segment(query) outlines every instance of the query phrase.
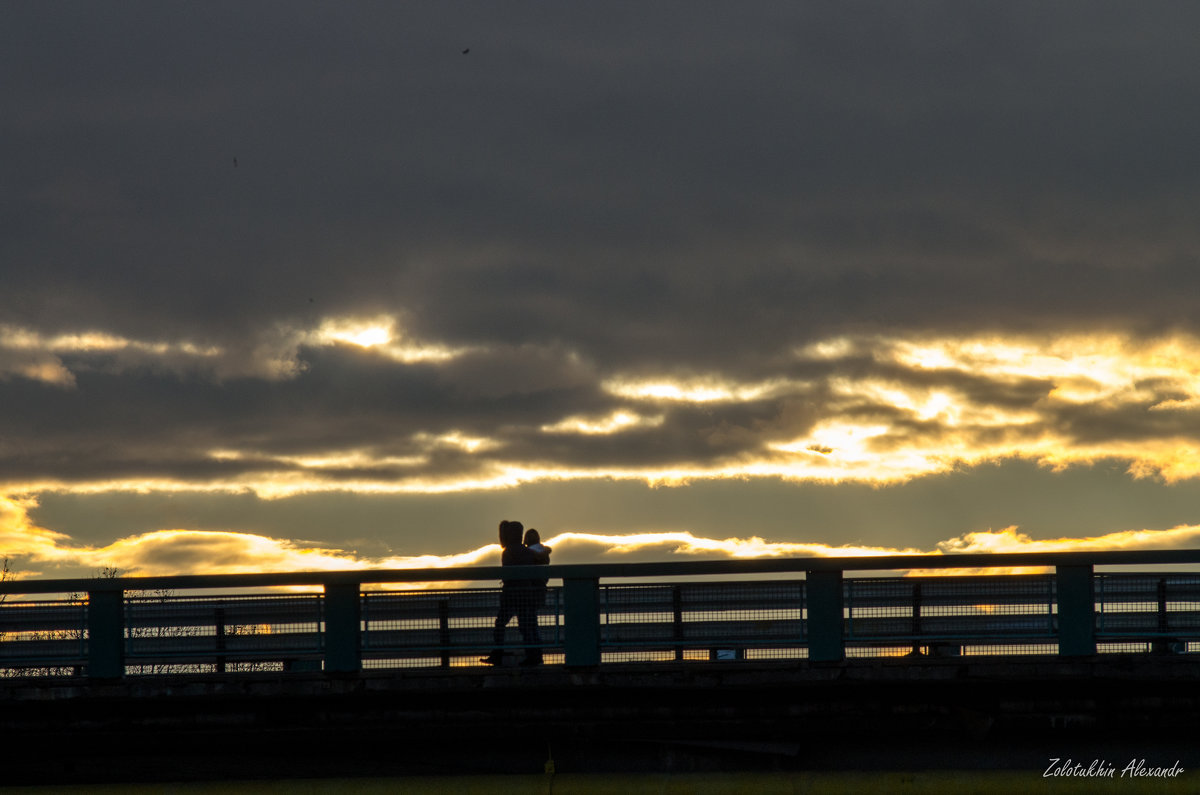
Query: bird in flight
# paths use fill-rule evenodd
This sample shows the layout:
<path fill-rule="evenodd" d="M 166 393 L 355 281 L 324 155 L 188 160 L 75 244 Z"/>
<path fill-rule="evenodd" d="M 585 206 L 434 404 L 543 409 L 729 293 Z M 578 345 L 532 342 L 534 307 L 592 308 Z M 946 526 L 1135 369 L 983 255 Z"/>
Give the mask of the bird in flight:
<path fill-rule="evenodd" d="M 470 50 L 471 49 L 467 48 L 462 50 L 462 54 L 465 55 L 469 54 Z"/>

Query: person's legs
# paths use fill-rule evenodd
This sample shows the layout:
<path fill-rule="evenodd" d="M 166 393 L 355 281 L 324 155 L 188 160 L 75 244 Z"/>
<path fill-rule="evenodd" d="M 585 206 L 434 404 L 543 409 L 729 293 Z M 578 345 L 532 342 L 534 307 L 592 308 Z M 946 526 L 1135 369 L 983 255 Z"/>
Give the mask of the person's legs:
<path fill-rule="evenodd" d="M 519 620 L 520 612 L 511 592 L 501 592 L 500 605 L 494 624 L 493 638 L 494 648 L 489 656 L 482 658 L 482 662 L 492 665 L 500 665 L 503 657 L 504 640 L 507 624 L 516 615 Z"/>
<path fill-rule="evenodd" d="M 538 624 L 537 606 L 534 592 L 523 594 L 517 615 L 523 642 L 526 646 L 525 655 L 521 664 L 530 666 L 542 664 L 542 655 L 540 634 Z"/>

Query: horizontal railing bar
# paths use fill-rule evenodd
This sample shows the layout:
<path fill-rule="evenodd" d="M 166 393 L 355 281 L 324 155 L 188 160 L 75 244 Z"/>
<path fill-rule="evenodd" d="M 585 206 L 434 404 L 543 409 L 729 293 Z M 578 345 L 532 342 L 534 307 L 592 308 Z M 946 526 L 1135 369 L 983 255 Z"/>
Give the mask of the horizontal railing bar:
<path fill-rule="evenodd" d="M 1042 633 L 1010 633 L 999 635 L 953 634 L 943 635 L 891 635 L 887 634 L 846 637 L 846 646 L 903 646 L 939 644 L 999 646 L 1012 645 L 1047 644 L 1056 643 L 1057 635 Z"/>
<path fill-rule="evenodd" d="M 9 661 L 23 659 L 32 655 L 45 656 L 54 651 L 53 657 L 64 659 L 73 659 L 82 656 L 81 641 L 77 639 L 32 639 L 30 640 L 10 640 L 0 645 L 0 664 Z"/>
<path fill-rule="evenodd" d="M 716 638 L 678 641 L 673 640 L 653 639 L 608 640 L 601 643 L 602 652 L 663 652 L 677 650 L 690 650 L 703 649 L 707 650 L 726 649 L 759 649 L 763 648 L 795 650 L 808 648 L 804 640 L 790 638 L 731 639 Z"/>
<path fill-rule="evenodd" d="M 1148 631 L 1142 632 L 1097 633 L 1097 641 L 1101 643 L 1128 642 L 1143 641 L 1147 642 L 1158 641 L 1169 641 L 1192 642 L 1200 640 L 1200 634 L 1193 632 L 1159 632 Z"/>
<path fill-rule="evenodd" d="M 1042 627 L 1013 627 L 1001 631 L 979 630 L 949 630 L 938 632 L 922 632 L 917 634 L 897 628 L 879 627 L 846 635 L 846 641 L 869 639 L 891 639 L 899 641 L 916 641 L 926 639 L 962 639 L 985 640 L 992 638 L 1038 638 L 1053 639 L 1057 636 L 1053 629 Z"/>
<path fill-rule="evenodd" d="M 1107 629 L 1111 627 L 1138 626 L 1142 624 L 1153 624 L 1156 629 L 1160 627 L 1159 619 L 1164 617 L 1156 612 L 1144 612 L 1112 613 L 1104 613 L 1099 623 L 1098 629 Z M 1189 628 L 1200 627 L 1200 613 L 1193 611 L 1174 611 L 1165 614 L 1167 628 Z"/>
<path fill-rule="evenodd" d="M 197 611 L 190 609 L 174 610 L 171 605 L 165 605 L 152 611 L 131 609 L 127 613 L 127 626 L 133 627 L 202 626 L 214 626 L 217 610 Z M 320 610 L 312 610 L 302 613 L 277 611 L 225 611 L 221 624 L 225 626 L 254 625 L 288 626 L 293 625 L 317 625 L 321 620 Z"/>
<path fill-rule="evenodd" d="M 981 605 L 1010 607 L 1023 605 L 1044 610 L 1052 595 L 1047 593 L 995 592 L 980 591 L 974 594 L 945 594 L 921 595 L 920 602 L 923 608 L 969 607 Z M 914 602 L 912 593 L 884 596 L 854 592 L 845 594 L 845 603 L 855 609 L 885 609 L 891 607 L 900 607 L 911 606 Z"/>
<path fill-rule="evenodd" d="M 814 571 L 895 571 L 963 568 L 972 569 L 1028 567 L 1188 564 L 1200 564 L 1200 549 L 1079 552 L 1003 553 L 845 557 L 816 557 L 637 563 L 553 564 L 548 566 L 474 567 L 375 570 L 285 572 L 43 580 L 10 580 L 0 584 L 0 594 L 135 590 L 316 586 L 410 582 L 450 582 L 507 579 L 627 578 L 787 573 Z"/>
<path fill-rule="evenodd" d="M 761 596 L 757 599 L 743 598 L 734 598 L 722 601 L 712 598 L 696 601 L 681 600 L 677 606 L 685 614 L 703 613 L 717 611 L 759 611 L 764 610 L 777 611 L 798 610 L 803 606 L 800 597 L 772 599 Z M 602 604 L 605 612 L 611 614 L 662 613 L 671 613 L 675 603 L 670 601 L 638 602 L 609 601 Z"/>
<path fill-rule="evenodd" d="M 672 634 L 673 625 L 662 623 L 607 624 L 601 638 L 602 643 L 614 640 L 643 640 L 657 642 L 682 642 L 693 641 L 705 643 L 735 643 L 750 639 L 775 639 L 799 643 L 804 641 L 802 620 L 774 621 L 774 626 L 757 628 L 743 625 L 739 622 L 699 622 L 687 625 L 687 631 L 680 638 Z"/>
<path fill-rule="evenodd" d="M 288 638 L 273 638 L 271 643 L 262 643 L 261 638 L 254 642 L 237 643 L 228 641 L 226 648 L 217 648 L 209 635 L 207 643 L 200 642 L 206 639 L 198 636 L 185 643 L 181 638 L 162 638 L 142 639 L 131 645 L 125 657 L 130 660 L 151 657 L 190 657 L 198 655 L 211 656 L 240 655 L 265 656 L 283 656 L 320 653 L 322 646 L 314 639 Z"/>
<path fill-rule="evenodd" d="M 3 621 L 0 625 L 0 632 L 74 631 L 82 631 L 86 624 L 86 615 L 83 610 L 77 608 L 73 614 L 65 615 L 56 611 L 39 612 L 41 611 L 7 610 L 3 613 Z"/>
<path fill-rule="evenodd" d="M 474 650 L 490 650 L 495 648 L 490 629 L 486 631 L 472 632 L 457 638 L 449 644 L 439 644 L 436 638 L 427 640 L 423 638 L 413 638 L 397 632 L 383 632 L 384 637 L 376 639 L 371 645 L 363 647 L 363 652 L 375 655 L 415 651 L 426 653 L 446 651 L 451 654 L 468 652 Z M 543 639 L 542 643 L 526 645 L 523 642 L 505 645 L 509 647 L 524 648 L 532 646 L 545 649 L 560 649 L 564 646 L 561 641 Z"/>

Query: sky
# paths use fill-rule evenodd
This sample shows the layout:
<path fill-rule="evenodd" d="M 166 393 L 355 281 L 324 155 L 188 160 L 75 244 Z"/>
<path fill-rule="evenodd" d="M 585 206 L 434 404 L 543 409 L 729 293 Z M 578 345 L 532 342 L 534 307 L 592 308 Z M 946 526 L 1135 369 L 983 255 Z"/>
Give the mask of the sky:
<path fill-rule="evenodd" d="M 6 2 L 0 16 L 0 551 L 18 578 L 84 576 L 106 567 L 142 574 L 496 564 L 501 518 L 540 528 L 560 563 L 792 555 L 1200 547 L 1200 62 L 1194 55 L 1200 7 L 1189 3 L 1042 2 L 564 3 L 72 2 Z"/>

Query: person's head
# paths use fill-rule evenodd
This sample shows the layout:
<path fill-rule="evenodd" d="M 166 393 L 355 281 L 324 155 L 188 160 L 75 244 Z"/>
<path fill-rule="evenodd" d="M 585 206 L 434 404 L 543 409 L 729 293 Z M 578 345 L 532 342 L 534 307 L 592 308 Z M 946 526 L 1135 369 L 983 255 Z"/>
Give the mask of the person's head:
<path fill-rule="evenodd" d="M 520 546 L 522 542 L 523 524 L 518 521 L 502 520 L 499 526 L 499 540 L 502 547 L 506 549 L 512 547 Z"/>
<path fill-rule="evenodd" d="M 523 542 L 525 546 L 529 546 L 540 543 L 540 533 L 535 529 L 530 527 L 525 533 Z"/>

